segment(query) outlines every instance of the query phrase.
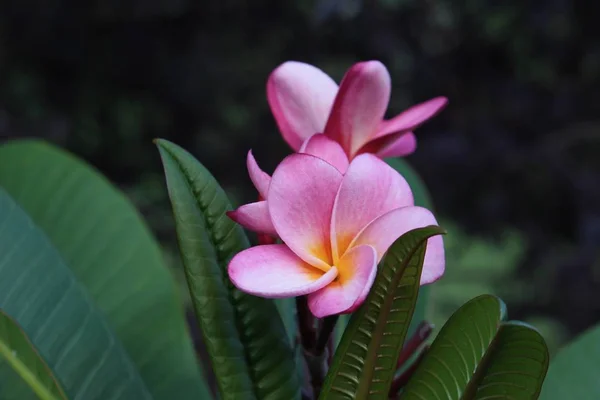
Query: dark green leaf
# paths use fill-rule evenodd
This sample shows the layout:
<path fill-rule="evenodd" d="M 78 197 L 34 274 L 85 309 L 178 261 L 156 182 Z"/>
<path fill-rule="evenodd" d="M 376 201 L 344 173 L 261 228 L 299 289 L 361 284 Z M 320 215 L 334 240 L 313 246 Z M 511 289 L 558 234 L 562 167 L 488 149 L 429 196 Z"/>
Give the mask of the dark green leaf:
<path fill-rule="evenodd" d="M 567 399 L 588 400 L 596 400 L 600 398 L 600 325 L 596 325 L 582 334 L 562 349 L 559 352 L 550 365 L 540 398 L 544 400 L 563 400 Z"/>
<path fill-rule="evenodd" d="M 233 287 L 228 278 L 226 270 L 230 258 L 248 246 L 248 241 L 242 229 L 224 214 L 231 206 L 224 192 L 210 173 L 190 154 L 176 145 L 164 140 L 156 140 L 163 161 L 169 193 L 175 218 L 180 249 L 191 295 L 218 381 L 220 392 L 223 399 L 292 399 L 300 397 L 300 389 L 294 362 L 294 355 L 288 341 L 285 329 L 274 302 L 242 293 Z"/>
<path fill-rule="evenodd" d="M 395 371 L 398 358 L 415 308 L 426 245 L 426 240 L 430 237 L 445 233 L 440 227 L 433 226 L 410 231 L 400 237 L 389 249 L 366 301 L 353 315 L 339 345 L 323 388 L 320 399 L 359 399 L 372 398 L 387 399 L 390 385 Z"/>
<path fill-rule="evenodd" d="M 157 399 L 202 399 L 210 397 L 204 384 L 187 330 L 183 309 L 174 280 L 163 262 L 159 247 L 136 210 L 124 196 L 102 176 L 80 160 L 56 147 L 36 140 L 8 142 L 0 147 L 0 183 L 46 234 L 78 281 L 89 294 L 98 308 L 102 311 L 134 362 L 153 397 Z"/>
<path fill-rule="evenodd" d="M 0 309 L 15 320 L 53 372 L 69 398 L 90 400 L 151 399 L 151 395 L 119 340 L 105 321 L 101 312 L 95 305 L 44 234 L 4 190 L 0 188 Z M 9 386 L 10 382 L 0 380 L 0 387 Z"/>
<path fill-rule="evenodd" d="M 401 400 L 431 398 L 454 400 L 463 399 L 488 399 L 492 398 L 531 399 L 537 398 L 546 372 L 549 357 L 545 342 L 538 332 L 524 324 L 516 322 L 503 322 L 506 316 L 505 305 L 499 298 L 489 295 L 482 295 L 468 302 L 455 312 L 443 327 L 404 390 Z"/>
<path fill-rule="evenodd" d="M 37 352 L 25 334 L 14 320 L 0 310 L 0 359 L 4 358 L 5 362 L 0 368 L 12 368 L 14 380 L 8 381 L 6 387 L 0 387 L 0 399 L 20 399 L 31 397 L 34 393 L 41 400 L 66 400 L 66 396 L 52 372 Z"/>

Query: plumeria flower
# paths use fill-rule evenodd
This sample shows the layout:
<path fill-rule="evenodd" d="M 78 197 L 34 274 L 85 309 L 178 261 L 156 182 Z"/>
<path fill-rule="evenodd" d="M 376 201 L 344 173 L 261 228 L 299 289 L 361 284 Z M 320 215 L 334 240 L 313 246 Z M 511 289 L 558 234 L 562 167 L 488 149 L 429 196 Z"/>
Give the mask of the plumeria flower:
<path fill-rule="evenodd" d="M 346 156 L 350 159 L 361 153 L 372 153 L 381 158 L 403 156 L 410 154 L 416 149 L 416 140 L 413 130 L 441 111 L 447 105 L 447 97 L 438 97 L 412 107 L 392 119 L 384 120 L 384 115 L 389 103 L 391 88 L 391 78 L 385 66 L 377 60 L 357 63 L 349 69 L 343 78 L 339 88 L 332 78 L 316 67 L 300 62 L 288 61 L 276 68 L 270 75 L 267 85 L 267 95 L 269 104 L 283 137 L 295 151 L 300 152 L 308 147 L 322 147 L 321 152 L 337 152 L 335 144 L 339 144 Z M 324 134 L 314 143 L 309 142 L 314 134 Z"/>
<path fill-rule="evenodd" d="M 392 243 L 405 232 L 421 227 L 438 224 L 433 215 L 426 209 L 414 206 L 413 196 L 409 186 L 402 176 L 380 159 L 370 154 L 358 155 L 349 165 L 345 174 L 323 159 L 307 154 L 292 154 L 283 160 L 269 180 L 264 176 L 258 178 L 258 186 L 268 200 L 260 203 L 264 213 L 255 213 L 255 225 L 278 236 L 284 243 L 255 246 L 239 253 L 230 261 L 228 269 L 230 279 L 238 289 L 254 295 L 269 298 L 281 298 L 308 295 L 308 307 L 316 317 L 352 312 L 364 301 L 373 283 L 379 262 Z M 431 283 L 442 275 L 445 267 L 443 241 L 439 235 L 428 239 L 421 284 Z"/>

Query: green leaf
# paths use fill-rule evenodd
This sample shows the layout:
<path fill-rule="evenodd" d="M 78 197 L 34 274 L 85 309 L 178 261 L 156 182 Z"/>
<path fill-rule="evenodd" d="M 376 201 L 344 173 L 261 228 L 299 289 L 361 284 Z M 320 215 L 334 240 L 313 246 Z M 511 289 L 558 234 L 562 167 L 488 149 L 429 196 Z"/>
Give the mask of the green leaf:
<path fill-rule="evenodd" d="M 161 250 L 137 211 L 124 195 L 105 178 L 85 163 L 63 150 L 37 140 L 10 141 L 0 147 L 0 183 L 46 234 L 76 278 L 102 312 L 137 367 L 152 396 L 156 399 L 205 399 L 211 397 L 203 381 L 186 325 L 183 308 L 174 279 L 163 262 Z"/>
<path fill-rule="evenodd" d="M 562 400 L 566 399 L 589 400 L 595 400 L 600 399 L 600 358 L 600 325 L 596 325 L 582 334 L 558 352 L 550 365 L 540 399 L 545 400 Z"/>
<path fill-rule="evenodd" d="M 404 390 L 400 399 L 404 400 L 430 398 L 445 399 L 488 399 L 492 398 L 531 399 L 537 398 L 548 366 L 549 356 L 545 341 L 538 332 L 525 324 L 517 322 L 503 322 L 506 316 L 505 304 L 498 298 L 490 295 L 482 295 L 471 300 L 457 310 L 443 327 Z"/>
<path fill-rule="evenodd" d="M 371 398 L 387 399 L 392 379 L 396 370 L 396 365 L 412 316 L 417 298 L 426 245 L 426 240 L 430 237 L 445 233 L 441 228 L 434 226 L 409 231 L 396 240 L 387 253 L 370 292 L 364 304 L 353 315 L 339 345 L 321 393 L 321 399 L 354 398 L 360 399 Z"/>
<path fill-rule="evenodd" d="M 0 310 L 0 357 L 6 361 L 4 368 L 12 368 L 15 378 L 6 388 L 0 387 L 0 398 L 6 399 L 11 398 L 23 398 L 30 397 L 34 392 L 40 400 L 57 400 L 62 399 L 66 400 L 66 396 L 52 372 L 37 352 L 26 335 L 14 320 Z"/>
<path fill-rule="evenodd" d="M 413 193 L 415 205 L 423 207 L 433 212 L 433 202 L 425 184 L 418 174 L 404 158 L 390 158 L 385 161 L 404 177 L 409 184 Z M 420 288 L 417 303 L 413 314 L 413 318 L 408 333 L 408 337 L 414 334 L 419 324 L 426 319 L 430 296 L 430 284 Z"/>
<path fill-rule="evenodd" d="M 0 309 L 15 320 L 53 372 L 69 398 L 90 400 L 151 399 L 150 394 L 122 345 L 91 300 L 44 234 L 4 190 L 0 188 Z M 12 384 L 0 378 L 0 388 Z"/>
<path fill-rule="evenodd" d="M 224 214 L 231 206 L 224 192 L 210 173 L 190 154 L 178 146 L 165 140 L 156 140 L 165 170 L 168 189 L 174 213 L 180 250 L 193 303 L 217 377 L 220 393 L 223 399 L 292 399 L 300 397 L 300 388 L 294 361 L 294 356 L 287 337 L 284 326 L 273 301 L 244 294 L 232 286 L 226 271 L 228 262 L 234 255 L 248 247 L 248 240 L 242 229 Z"/>

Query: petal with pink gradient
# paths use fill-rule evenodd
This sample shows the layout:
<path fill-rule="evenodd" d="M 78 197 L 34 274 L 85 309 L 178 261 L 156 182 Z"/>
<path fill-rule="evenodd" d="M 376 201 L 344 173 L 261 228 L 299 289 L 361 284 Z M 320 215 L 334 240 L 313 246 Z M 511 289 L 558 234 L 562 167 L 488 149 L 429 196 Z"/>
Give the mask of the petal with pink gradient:
<path fill-rule="evenodd" d="M 351 246 L 369 245 L 374 247 L 377 252 L 379 262 L 385 253 L 394 242 L 402 235 L 408 231 L 432 225 L 438 225 L 437 221 L 430 211 L 421 207 L 414 206 L 410 207 L 405 207 L 393 210 L 371 222 L 358 236 L 353 242 Z M 443 240 L 441 234 L 428 239 L 421 279 L 421 285 L 432 283 L 438 279 L 443 275 L 445 268 L 445 264 Z"/>
<path fill-rule="evenodd" d="M 410 187 L 404 178 L 396 171 L 383 161 L 371 154 L 362 154 L 353 159 L 343 179 L 335 200 L 332 216 L 331 239 L 334 262 L 343 255 L 353 239 L 372 221 L 378 217 L 394 209 L 414 205 L 414 200 Z"/>
<path fill-rule="evenodd" d="M 373 283 L 377 270 L 376 254 L 375 249 L 370 246 L 357 246 L 346 253 L 337 265 L 338 275 L 336 279 L 328 285 L 317 291 L 308 295 L 308 302 L 309 308 L 314 315 L 319 318 L 346 312 L 352 307 L 357 308 L 366 297 Z"/>
<path fill-rule="evenodd" d="M 272 177 L 268 195 L 269 213 L 274 226 L 280 238 L 301 258 L 308 263 L 325 271 L 332 265 L 330 238 L 331 214 L 336 194 L 342 179 L 342 175 L 335 167 L 323 160 L 314 156 L 305 154 L 292 154 L 284 159 L 276 169 Z"/>
<path fill-rule="evenodd" d="M 383 121 L 380 126 L 376 135 L 377 138 L 399 132 L 413 130 L 427 121 L 436 115 L 447 105 L 448 101 L 446 97 L 441 96 L 429 100 L 411 107 L 395 117 L 389 120 Z"/>
<path fill-rule="evenodd" d="M 341 144 L 348 156 L 352 157 L 363 145 L 376 135 L 388 105 L 391 89 L 391 81 L 389 73 L 383 64 L 378 61 L 369 61 L 356 64 L 349 69 L 343 79 L 324 132 L 327 136 Z"/>
<path fill-rule="evenodd" d="M 247 204 L 241 206 L 236 210 L 227 212 L 228 217 L 249 230 L 260 233 L 263 233 L 275 236 L 278 235 L 272 223 L 266 200 Z"/>
<path fill-rule="evenodd" d="M 228 272 L 230 279 L 235 286 L 242 291 L 258 296 L 269 298 L 280 298 L 300 296 L 319 290 L 329 284 L 336 278 L 338 271 L 335 267 L 325 272 L 311 266 L 299 258 L 285 245 L 276 244 L 252 247 L 237 254 L 229 263 Z"/>
<path fill-rule="evenodd" d="M 408 155 L 414 152 L 417 145 L 415 136 L 413 132 L 402 131 L 397 133 L 392 134 L 373 139 L 366 144 L 359 150 L 358 154 L 370 153 L 374 154 L 381 158 L 403 156 Z"/>
<path fill-rule="evenodd" d="M 325 160 L 338 169 L 341 173 L 345 173 L 349 164 L 348 158 L 340 145 L 323 134 L 315 134 L 305 141 L 299 151 L 299 153 L 303 153 L 310 154 Z"/>
<path fill-rule="evenodd" d="M 412 154 L 416 150 L 417 144 L 415 134 L 412 132 L 404 132 L 395 137 L 391 135 L 388 137 L 393 137 L 392 140 L 389 140 L 390 144 L 386 144 L 374 153 L 381 158 L 396 157 L 403 157 Z M 378 142 L 378 139 L 375 139 L 374 142 Z"/>
<path fill-rule="evenodd" d="M 260 195 L 265 199 L 267 195 L 271 177 L 260 168 L 257 163 L 253 155 L 251 149 L 247 156 L 247 167 L 249 174 L 250 178 Z"/>
<path fill-rule="evenodd" d="M 338 89 L 337 85 L 329 76 L 319 69 L 311 65 L 294 61 L 288 61 L 276 68 L 269 77 L 267 85 L 267 96 L 270 107 L 283 137 L 296 152 L 305 140 L 315 133 L 323 132 Z"/>

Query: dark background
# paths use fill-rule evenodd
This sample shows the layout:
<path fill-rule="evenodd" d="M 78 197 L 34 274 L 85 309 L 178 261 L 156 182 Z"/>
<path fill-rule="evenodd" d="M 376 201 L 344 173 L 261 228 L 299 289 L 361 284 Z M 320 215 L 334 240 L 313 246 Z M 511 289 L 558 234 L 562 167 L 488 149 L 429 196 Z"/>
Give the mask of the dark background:
<path fill-rule="evenodd" d="M 266 0 L 0 0 L 0 139 L 36 136 L 45 138 L 77 154 L 102 171 L 134 200 L 156 233 L 173 265 L 177 266 L 172 222 L 158 154 L 150 140 L 155 137 L 168 138 L 189 150 L 214 173 L 237 204 L 256 198 L 245 169 L 245 153 L 252 148 L 260 164 L 269 172 L 290 151 L 278 133 L 266 101 L 265 86 L 268 75 L 279 63 L 292 59 L 315 64 L 338 80 L 353 62 L 378 58 L 389 68 L 393 82 L 390 116 L 413 104 L 443 94 L 451 100 L 448 108 L 418 131 L 418 151 L 408 159 L 429 185 L 439 217 L 448 227 L 448 277 L 431 288 L 439 321 L 467 298 L 486 291 L 499 294 L 508 302 L 511 317 L 535 322 L 555 345 L 600 320 L 600 81 L 600 3 L 594 1 L 452 0 L 320 0 L 316 1 Z"/>

